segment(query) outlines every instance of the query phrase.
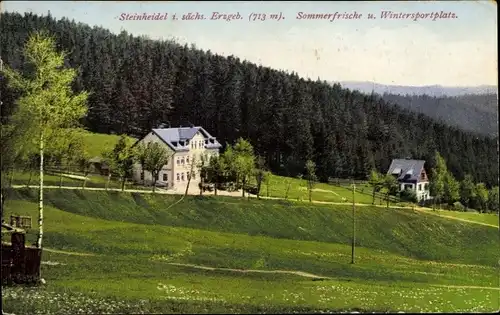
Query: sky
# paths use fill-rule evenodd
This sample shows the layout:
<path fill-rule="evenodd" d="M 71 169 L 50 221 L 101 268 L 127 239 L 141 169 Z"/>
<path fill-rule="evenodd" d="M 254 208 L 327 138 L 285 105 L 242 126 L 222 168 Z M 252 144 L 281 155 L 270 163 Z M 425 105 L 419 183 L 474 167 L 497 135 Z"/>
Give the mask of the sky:
<path fill-rule="evenodd" d="M 43 15 L 49 14 L 58 19 L 64 17 L 93 26 L 100 26 L 116 33 L 124 30 L 135 35 L 146 35 L 153 39 L 174 39 L 181 43 L 195 44 L 199 48 L 227 56 L 232 55 L 260 65 L 282 70 L 294 71 L 301 76 L 330 81 L 369 81 L 386 84 L 423 86 L 427 85 L 460 86 L 497 85 L 497 10 L 495 2 L 484 1 L 435 1 L 431 2 L 377 1 L 364 2 L 334 1 L 202 1 L 108 1 L 7 1 L 2 4 L 2 11 L 23 13 L 28 12 Z M 424 14 L 434 12 L 454 13 L 457 18 L 421 19 L 381 19 L 381 11 Z M 361 19 L 324 20 L 297 19 L 299 11 L 305 14 L 336 13 L 362 14 Z M 168 13 L 168 20 L 152 21 L 125 21 L 118 19 L 123 14 Z M 239 13 L 242 19 L 230 21 L 210 19 L 214 12 L 233 14 Z M 252 21 L 253 14 L 280 14 L 286 19 L 279 20 Z M 205 16 L 206 20 L 181 20 L 182 15 L 197 12 Z M 366 19 L 369 13 L 373 14 L 376 19 Z M 171 20 L 174 13 L 179 20 Z"/>

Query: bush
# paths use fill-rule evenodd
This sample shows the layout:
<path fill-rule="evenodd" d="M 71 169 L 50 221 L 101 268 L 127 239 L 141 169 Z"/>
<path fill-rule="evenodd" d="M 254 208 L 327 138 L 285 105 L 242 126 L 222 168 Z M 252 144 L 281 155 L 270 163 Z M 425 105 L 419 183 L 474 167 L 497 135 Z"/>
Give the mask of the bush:
<path fill-rule="evenodd" d="M 414 190 L 406 189 L 402 191 L 401 191 L 400 195 L 401 199 L 402 200 L 410 202 L 417 202 L 417 198 L 416 194 Z"/>
<path fill-rule="evenodd" d="M 458 211 L 462 211 L 462 212 L 466 210 L 465 206 L 464 206 L 458 201 L 454 203 L 453 204 L 452 209 Z"/>

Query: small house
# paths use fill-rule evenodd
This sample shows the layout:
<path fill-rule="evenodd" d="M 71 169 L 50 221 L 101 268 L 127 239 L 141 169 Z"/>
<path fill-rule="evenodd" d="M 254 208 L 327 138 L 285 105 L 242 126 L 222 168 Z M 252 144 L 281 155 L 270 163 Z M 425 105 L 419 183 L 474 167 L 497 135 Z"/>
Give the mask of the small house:
<path fill-rule="evenodd" d="M 402 159 L 394 159 L 391 163 L 387 174 L 393 175 L 397 179 L 400 191 L 407 189 L 415 191 L 418 201 L 421 201 L 430 199 L 429 186 L 429 180 L 424 166 L 425 162 L 424 160 Z"/>

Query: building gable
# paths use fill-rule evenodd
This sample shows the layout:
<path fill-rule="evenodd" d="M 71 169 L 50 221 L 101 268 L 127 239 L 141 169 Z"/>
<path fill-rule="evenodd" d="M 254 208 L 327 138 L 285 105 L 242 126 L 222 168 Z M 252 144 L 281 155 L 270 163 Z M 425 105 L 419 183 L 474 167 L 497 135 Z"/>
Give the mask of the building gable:
<path fill-rule="evenodd" d="M 205 145 L 205 149 L 218 149 L 223 146 L 217 141 L 215 137 L 211 136 L 206 130 L 201 127 L 181 127 L 179 128 L 170 128 L 152 129 L 152 133 L 153 133 L 163 142 L 176 152 L 189 151 L 190 147 L 190 142 L 195 136 L 199 135 L 203 138 Z"/>

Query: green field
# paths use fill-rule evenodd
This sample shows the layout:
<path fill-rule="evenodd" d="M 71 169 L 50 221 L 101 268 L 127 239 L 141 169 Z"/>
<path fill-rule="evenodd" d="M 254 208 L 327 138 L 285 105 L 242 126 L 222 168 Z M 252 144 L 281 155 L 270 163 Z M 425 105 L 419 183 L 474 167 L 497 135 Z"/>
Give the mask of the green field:
<path fill-rule="evenodd" d="M 309 197 L 308 195 L 307 184 L 306 180 L 302 179 L 272 175 L 270 176 L 269 185 L 263 182 L 261 189 L 261 195 L 270 197 L 285 198 L 285 196 L 292 200 L 300 200 L 307 201 Z M 316 183 L 313 189 L 312 199 L 317 201 L 334 202 L 345 202 L 352 203 L 353 198 L 352 189 L 347 186 L 339 186 L 323 183 Z M 363 203 L 370 204 L 373 202 L 372 191 L 370 187 L 361 186 L 355 190 L 354 199 L 356 203 Z M 386 204 L 385 200 L 381 200 L 380 198 L 375 198 L 375 204 Z M 289 190 L 287 195 L 286 191 L 289 184 Z M 251 183 L 255 184 L 255 180 L 253 178 Z"/>
<path fill-rule="evenodd" d="M 106 151 L 112 150 L 115 145 L 118 141 L 120 137 L 119 135 L 100 134 L 84 131 L 82 134 L 84 145 L 87 150 L 88 154 L 92 157 L 101 157 L 103 152 Z M 130 142 L 134 142 L 135 139 L 127 136 L 127 138 Z"/>
<path fill-rule="evenodd" d="M 4 311 L 19 314 L 36 314 L 36 310 L 54 314 L 93 312 L 129 313 L 250 312 L 380 311 L 431 312 L 474 312 L 498 310 L 500 299 L 498 265 L 499 253 L 498 228 L 465 222 L 409 210 L 364 206 L 357 209 L 356 264 L 351 264 L 351 207 L 290 202 L 279 200 L 249 200 L 231 197 L 188 197 L 174 205 L 180 196 L 55 189 L 46 191 L 45 232 L 43 260 L 52 265 L 44 264 L 41 272 L 48 283 L 41 289 L 19 288 L 4 288 L 2 299 Z M 36 190 L 16 189 L 6 201 L 6 212 L 37 217 Z M 300 271 L 316 275 L 319 279 L 294 274 L 261 272 L 268 270 Z M 27 232 L 29 241 L 34 241 L 36 231 Z M 222 268 L 215 270 L 200 270 L 200 266 Z M 88 253 L 92 256 L 81 256 L 74 253 Z"/>

